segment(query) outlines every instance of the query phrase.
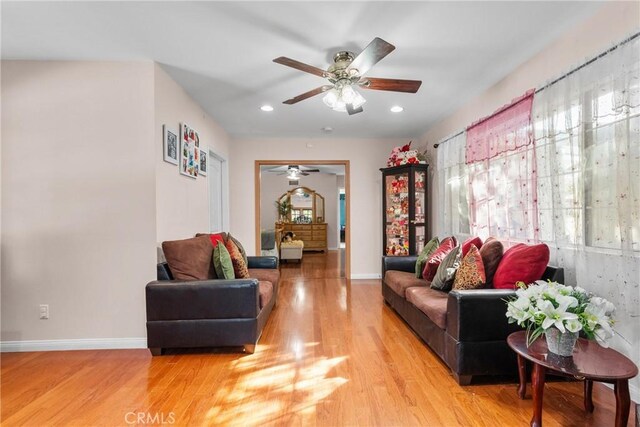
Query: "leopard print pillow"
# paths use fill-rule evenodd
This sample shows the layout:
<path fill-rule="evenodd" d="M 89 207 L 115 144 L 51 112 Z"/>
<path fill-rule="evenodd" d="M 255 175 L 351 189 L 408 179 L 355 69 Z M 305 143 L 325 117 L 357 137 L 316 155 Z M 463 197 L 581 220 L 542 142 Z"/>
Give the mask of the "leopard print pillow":
<path fill-rule="evenodd" d="M 453 290 L 479 289 L 484 287 L 486 282 L 486 278 L 483 260 L 477 247 L 472 244 L 467 254 L 464 256 L 456 273 L 453 286 Z"/>

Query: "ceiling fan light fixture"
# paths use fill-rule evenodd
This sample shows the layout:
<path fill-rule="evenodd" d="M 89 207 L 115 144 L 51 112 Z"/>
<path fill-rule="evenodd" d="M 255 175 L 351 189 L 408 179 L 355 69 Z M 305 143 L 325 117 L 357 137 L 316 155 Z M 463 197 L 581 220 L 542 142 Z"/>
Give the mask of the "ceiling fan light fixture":
<path fill-rule="evenodd" d="M 346 85 L 339 88 L 334 88 L 328 91 L 323 98 L 324 104 L 335 111 L 342 112 L 347 112 L 346 105 L 348 104 L 352 104 L 353 108 L 356 109 L 363 105 L 367 101 L 364 97 L 350 85 Z"/>

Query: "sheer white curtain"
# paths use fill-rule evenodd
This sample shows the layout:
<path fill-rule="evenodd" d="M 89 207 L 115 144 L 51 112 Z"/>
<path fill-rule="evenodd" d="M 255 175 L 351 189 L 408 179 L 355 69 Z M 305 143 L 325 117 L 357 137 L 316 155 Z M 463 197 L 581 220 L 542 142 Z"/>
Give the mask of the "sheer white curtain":
<path fill-rule="evenodd" d="M 454 235 L 462 240 L 470 236 L 468 198 L 469 179 L 465 160 L 466 133 L 462 133 L 448 140 L 439 146 L 437 154 L 437 172 L 440 196 L 437 204 L 441 210 L 439 228 L 441 237 Z"/>
<path fill-rule="evenodd" d="M 620 47 L 537 94 L 533 106 L 533 120 L 536 151 L 540 239 L 547 242 L 552 249 L 552 262 L 565 268 L 566 284 L 577 284 L 610 300 L 616 304 L 617 331 L 620 335 L 613 346 L 631 356 L 640 365 L 640 335 L 638 325 L 640 311 L 640 40 L 636 39 Z"/>
<path fill-rule="evenodd" d="M 490 116 L 470 126 L 467 131 L 466 161 L 468 168 L 470 186 L 469 203 L 471 226 L 471 233 L 485 239 L 490 236 L 498 238 L 508 247 L 515 243 L 525 242 L 529 243 L 538 241 L 538 224 L 536 186 L 535 147 L 533 140 L 531 121 L 533 89 L 495 112 Z"/>

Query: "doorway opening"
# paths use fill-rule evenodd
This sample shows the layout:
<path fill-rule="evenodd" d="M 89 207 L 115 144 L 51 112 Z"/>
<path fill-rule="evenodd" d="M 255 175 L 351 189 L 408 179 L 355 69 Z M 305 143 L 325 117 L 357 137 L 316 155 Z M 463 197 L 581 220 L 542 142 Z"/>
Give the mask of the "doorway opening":
<path fill-rule="evenodd" d="M 339 259 L 339 277 L 350 278 L 349 195 L 349 160 L 256 160 L 255 165 L 255 226 L 257 254 L 281 256 L 281 238 L 288 232 L 292 232 L 297 236 L 293 239 L 304 243 L 301 262 L 293 263 L 298 268 L 305 268 L 304 259 L 308 260 L 307 265 L 318 264 L 318 260 L 326 258 L 327 253 L 339 252 L 330 259 Z M 340 198 L 341 191 L 344 197 L 342 212 Z"/>

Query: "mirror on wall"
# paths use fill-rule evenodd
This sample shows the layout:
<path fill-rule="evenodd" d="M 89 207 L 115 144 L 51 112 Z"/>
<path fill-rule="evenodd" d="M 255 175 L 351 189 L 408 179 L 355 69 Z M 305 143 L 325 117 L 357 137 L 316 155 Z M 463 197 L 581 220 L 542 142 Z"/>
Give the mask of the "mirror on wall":
<path fill-rule="evenodd" d="M 282 195 L 277 201 L 280 207 L 280 218 L 282 221 L 301 224 L 320 223 L 324 223 L 324 197 L 313 190 L 306 187 L 297 187 Z"/>

